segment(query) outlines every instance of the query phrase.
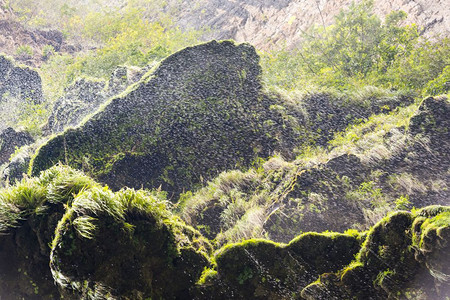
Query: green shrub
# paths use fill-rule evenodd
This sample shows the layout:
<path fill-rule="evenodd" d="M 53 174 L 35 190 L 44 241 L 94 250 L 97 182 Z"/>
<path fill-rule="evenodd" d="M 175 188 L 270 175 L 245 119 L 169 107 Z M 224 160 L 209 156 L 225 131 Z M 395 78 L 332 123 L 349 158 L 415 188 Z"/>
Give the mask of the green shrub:
<path fill-rule="evenodd" d="M 33 49 L 28 45 L 21 45 L 17 47 L 16 52 L 16 56 L 20 59 L 24 60 L 31 59 L 33 55 Z"/>

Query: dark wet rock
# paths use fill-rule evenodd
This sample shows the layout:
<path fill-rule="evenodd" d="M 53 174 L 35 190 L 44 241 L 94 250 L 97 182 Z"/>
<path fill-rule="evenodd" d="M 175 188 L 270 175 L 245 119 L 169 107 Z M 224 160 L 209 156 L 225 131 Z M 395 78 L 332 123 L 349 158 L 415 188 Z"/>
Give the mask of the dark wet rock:
<path fill-rule="evenodd" d="M 185 49 L 167 58 L 137 85 L 127 93 L 111 99 L 103 109 L 92 117 L 78 129 L 70 130 L 51 140 L 39 150 L 32 167 L 35 174 L 68 156 L 70 165 L 81 168 L 84 160 L 90 164 L 92 174 L 115 189 L 122 186 L 155 187 L 162 185 L 165 190 L 178 193 L 184 189 L 190 189 L 200 182 L 200 177 L 209 178 L 221 170 L 248 165 L 258 154 L 265 156 L 275 149 L 275 137 L 266 136 L 262 123 L 271 103 L 261 92 L 259 59 L 253 47 L 246 44 L 236 46 L 231 42 L 214 42 Z M 135 161 L 129 168 L 123 159 Z"/>
<path fill-rule="evenodd" d="M 4 169 L 0 171 L 0 179 L 6 182 L 13 183 L 16 181 L 21 180 L 27 174 L 29 165 L 31 158 L 32 153 L 29 148 L 22 150 L 11 158 L 10 163 L 6 164 Z"/>
<path fill-rule="evenodd" d="M 344 97 L 335 97 L 325 94 L 314 94 L 305 98 L 304 102 L 304 106 L 306 113 L 306 125 L 308 129 L 309 138 L 313 140 L 315 145 L 326 146 L 329 140 L 333 139 L 334 135 L 345 130 L 347 126 L 357 121 L 362 121 L 374 114 L 385 113 L 393 110 L 398 107 L 406 107 L 414 102 L 413 98 L 404 96 L 381 98 L 370 96 L 363 100 L 356 100 Z"/>
<path fill-rule="evenodd" d="M 16 131 L 12 128 L 8 127 L 0 133 L 0 165 L 8 162 L 12 154 L 19 148 L 25 145 L 31 144 L 35 141 L 30 134 L 26 132 Z"/>
<path fill-rule="evenodd" d="M 360 242 L 357 237 L 343 234 L 326 234 L 306 233 L 293 240 L 287 245 L 283 245 L 264 240 L 251 240 L 229 245 L 218 251 L 215 258 L 217 265 L 215 274 L 205 279 L 205 283 L 200 287 L 196 299 L 227 299 L 231 298 L 236 299 L 293 299 L 304 287 L 317 278 L 320 273 L 337 271 L 350 262 L 360 247 Z"/>
<path fill-rule="evenodd" d="M 52 112 L 44 128 L 44 132 L 48 134 L 55 133 L 63 131 L 65 127 L 74 126 L 78 125 L 89 113 L 93 113 L 106 99 L 104 91 L 106 84 L 104 81 L 84 78 L 81 78 L 65 89 L 65 95 L 57 100 L 54 105 Z"/>
<path fill-rule="evenodd" d="M 411 119 L 409 126 L 409 131 L 414 135 L 420 135 L 428 137 L 430 141 L 429 146 L 434 150 L 441 150 L 442 154 L 447 158 L 450 158 L 450 117 L 449 119 L 450 111 L 450 102 L 448 98 L 444 97 L 429 97 L 424 99 L 416 113 Z"/>
<path fill-rule="evenodd" d="M 3 55 L 0 55 L 0 104 L 10 98 L 15 98 L 19 99 L 21 103 L 38 104 L 43 101 L 42 88 L 41 79 L 37 71 L 25 66 L 18 66 L 10 59 Z"/>
<path fill-rule="evenodd" d="M 353 235 L 330 233 L 307 233 L 299 236 L 286 245 L 278 244 L 264 240 L 251 240 L 225 246 L 216 253 L 215 260 L 217 264 L 212 270 L 206 271 L 197 290 L 196 299 L 286 299 L 396 299 L 404 297 L 421 297 L 425 299 L 441 299 L 448 295 L 450 284 L 448 277 L 450 273 L 449 254 L 449 207 L 431 206 L 414 213 L 402 212 L 393 213 L 372 227 L 367 234 Z"/>
<path fill-rule="evenodd" d="M 63 185 L 65 179 L 70 182 L 75 174 L 70 171 L 56 174 L 56 168 L 44 174 L 39 178 L 23 181 L 8 189 L 0 190 L 0 267 L 0 294 L 7 299 L 59 299 L 60 295 L 49 267 L 50 257 L 50 247 L 56 225 L 63 215 L 64 211 L 63 202 L 56 199 L 69 201 L 72 196 L 71 192 L 79 192 L 88 182 L 78 185 Z M 51 186 L 52 182 L 58 186 Z"/>
<path fill-rule="evenodd" d="M 170 299 L 188 299 L 189 290 L 193 287 L 204 269 L 209 263 L 208 257 L 198 249 L 208 244 L 202 244 L 200 235 L 166 212 L 162 211 L 162 203 L 155 202 L 150 199 L 143 203 L 146 199 L 142 198 L 145 193 L 128 190 L 116 193 L 116 199 L 107 199 L 113 195 L 100 191 L 88 191 L 74 200 L 72 207 L 66 214 L 63 222 L 58 225 L 51 256 L 50 266 L 59 286 L 63 288 L 63 295 L 85 298 L 93 292 L 105 296 L 109 294 L 116 297 Z M 119 207 L 100 209 L 95 206 L 116 205 Z M 86 223 L 91 223 L 94 228 L 90 228 Z M 123 208 L 123 212 L 115 211 Z"/>
<path fill-rule="evenodd" d="M 211 257 L 211 244 L 197 231 L 173 215 L 159 192 L 127 189 L 114 193 L 83 174 L 68 167 L 54 166 L 37 177 L 26 179 L 0 191 L 0 294 L 8 299 L 91 299 L 93 294 L 98 299 L 308 299 L 384 299 L 409 296 L 439 299 L 448 294 L 450 287 L 449 243 L 450 237 L 450 207 L 430 206 L 411 213 L 404 211 L 391 214 L 371 228 L 368 233 L 359 233 L 354 230 L 344 234 L 328 232 L 319 234 L 310 232 L 299 235 L 287 244 L 280 244 L 265 240 L 250 240 L 228 245 L 220 249 Z"/>

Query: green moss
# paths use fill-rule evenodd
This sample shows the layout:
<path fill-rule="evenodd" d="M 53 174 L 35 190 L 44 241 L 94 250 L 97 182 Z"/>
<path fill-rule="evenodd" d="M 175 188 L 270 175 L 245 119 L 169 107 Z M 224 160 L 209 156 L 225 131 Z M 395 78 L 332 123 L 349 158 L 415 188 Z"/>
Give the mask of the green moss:
<path fill-rule="evenodd" d="M 211 279 L 212 283 L 227 286 L 236 292 L 239 297 L 263 299 L 269 297 L 276 297 L 286 299 L 291 298 L 300 293 L 301 289 L 314 280 L 322 273 L 336 271 L 350 261 L 359 248 L 359 241 L 353 236 L 335 233 L 305 233 L 293 240 L 288 244 L 280 244 L 265 240 L 257 239 L 247 240 L 243 242 L 226 245 L 215 253 L 216 268 L 217 274 Z"/>
<path fill-rule="evenodd" d="M 440 241 L 448 239 L 449 233 L 443 228 L 449 228 L 450 221 L 447 215 L 448 207 L 431 206 L 418 211 L 413 214 L 402 212 L 393 213 L 383 219 L 370 230 L 358 254 L 350 264 L 338 272 L 326 276 L 325 280 L 311 284 L 302 291 L 302 296 L 308 299 L 325 295 L 329 297 L 342 298 L 354 297 L 364 299 L 398 298 L 404 295 L 421 295 L 426 298 L 439 298 L 446 288 L 440 287 L 433 282 L 433 277 L 429 274 L 438 274 L 436 279 L 447 271 L 437 261 L 445 261 L 449 258 L 446 244 Z M 428 243 L 421 251 L 420 244 L 421 240 L 424 236 Z M 436 233 L 439 227 L 442 231 L 440 237 Z"/>
<path fill-rule="evenodd" d="M 94 287 L 98 285 L 105 286 L 108 293 L 131 297 L 136 290 L 146 297 L 167 298 L 177 297 L 186 291 L 197 282 L 203 269 L 208 263 L 208 253 L 211 247 L 208 241 L 201 237 L 199 233 L 171 214 L 167 209 L 167 203 L 149 192 L 127 189 L 114 193 L 105 187 L 90 187 L 75 195 L 71 206 L 58 224 L 52 245 L 50 265 L 53 273 L 58 275 L 58 284 L 64 288 L 65 295 L 81 295 L 94 292 Z M 86 280 L 91 283 L 86 285 L 81 282 Z M 158 282 L 151 279 L 159 278 Z M 168 286 L 169 281 L 174 283 Z"/>

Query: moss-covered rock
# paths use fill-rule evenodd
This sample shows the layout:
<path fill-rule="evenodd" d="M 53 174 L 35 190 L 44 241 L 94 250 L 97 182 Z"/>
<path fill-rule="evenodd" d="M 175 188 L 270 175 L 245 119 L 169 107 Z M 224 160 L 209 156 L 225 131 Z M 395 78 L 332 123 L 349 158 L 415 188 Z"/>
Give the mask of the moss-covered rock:
<path fill-rule="evenodd" d="M 410 213 L 405 211 L 393 213 L 371 228 L 368 233 L 303 233 L 285 245 L 266 240 L 249 240 L 224 246 L 211 257 L 212 246 L 198 231 L 188 226 L 168 210 L 168 203 L 159 191 L 123 189 L 115 193 L 80 172 L 64 166 L 54 166 L 35 178 L 27 178 L 0 191 L 0 294 L 9 299 L 93 299 L 301 299 L 378 299 L 397 298 L 440 299 L 450 291 L 449 272 L 450 207 L 431 206 Z"/>
<path fill-rule="evenodd" d="M 287 242 L 301 232 L 330 230 L 340 232 L 350 228 L 365 230 L 374 225 L 389 212 L 396 209 L 407 209 L 437 204 L 444 205 L 448 204 L 449 191 L 448 170 L 450 166 L 449 124 L 446 116 L 450 114 L 449 100 L 444 97 L 426 99 L 420 103 L 403 108 L 398 108 L 387 114 L 374 115 L 366 121 L 349 127 L 345 132 L 335 135 L 327 150 L 317 147 L 308 148 L 295 161 L 287 161 L 278 155 L 246 172 L 231 171 L 221 174 L 196 193 L 182 195 L 179 214 L 190 224 L 221 245 L 227 242 L 235 242 L 245 238 L 267 238 L 279 242 Z"/>
<path fill-rule="evenodd" d="M 73 127 L 80 124 L 82 120 L 90 114 L 94 113 L 107 99 L 122 92 L 130 85 L 138 81 L 142 77 L 145 72 L 141 69 L 136 67 L 118 67 L 111 76 L 110 80 L 106 82 L 103 80 L 92 78 L 79 78 L 69 86 L 65 88 L 64 96 L 56 100 L 51 114 L 43 129 L 46 134 L 62 132 L 67 127 Z"/>
<path fill-rule="evenodd" d="M 106 189 L 91 189 L 78 194 L 58 225 L 55 238 L 52 243 L 51 264 L 52 272 L 64 295 L 86 298 L 95 293 L 104 296 L 113 296 L 131 299 L 142 298 L 163 299 L 188 298 L 189 290 L 199 278 L 203 270 L 209 263 L 207 255 L 209 248 L 208 242 L 201 237 L 197 232 L 170 215 L 164 203 L 141 191 L 123 190 L 115 194 Z"/>
<path fill-rule="evenodd" d="M 449 207 L 427 207 L 415 213 L 401 212 L 392 214 L 381 221 L 370 230 L 355 260 L 348 266 L 337 273 L 321 276 L 319 280 L 306 287 L 301 294 L 304 299 L 341 299 L 345 298 L 364 299 L 400 299 L 404 298 L 425 299 L 444 299 L 450 291 L 449 270 L 449 233 L 450 223 L 448 217 Z"/>
<path fill-rule="evenodd" d="M 64 205 L 69 205 L 74 195 L 84 188 L 95 185 L 93 181 L 72 170 L 59 167 L 55 167 L 42 173 L 39 177 L 31 179 L 24 179 L 15 185 L 0 190 L 0 255 L 0 294 L 8 299 L 59 299 L 59 293 L 56 287 L 49 267 L 50 245 L 53 239 L 56 226 L 64 213 Z"/>
<path fill-rule="evenodd" d="M 275 143 L 275 138 L 266 136 L 262 123 L 270 105 L 261 95 L 259 58 L 252 46 L 246 44 L 236 45 L 231 42 L 212 42 L 184 49 L 168 57 L 146 75 L 144 79 L 125 93 L 109 101 L 102 110 L 93 116 L 77 129 L 71 129 L 52 139 L 39 150 L 32 163 L 32 173 L 36 174 L 62 160 L 75 167 L 84 169 L 115 189 L 125 186 L 140 187 L 157 187 L 161 185 L 166 191 L 177 192 L 191 188 L 203 178 L 209 178 L 221 170 L 247 165 L 258 155 L 266 155 L 273 150 L 269 146 Z"/>
<path fill-rule="evenodd" d="M 306 286 L 324 272 L 335 272 L 350 262 L 360 247 L 360 241 L 357 235 L 353 236 L 345 234 L 327 233 L 320 234 L 314 233 L 308 233 L 299 236 L 288 244 L 278 244 L 265 240 L 249 240 L 241 243 L 228 245 L 218 251 L 215 256 L 216 266 L 216 273 L 206 273 L 201 284 L 198 288 L 196 298 L 201 299 L 227 299 L 231 298 L 238 299 L 292 299 L 298 296 L 302 288 Z"/>
<path fill-rule="evenodd" d="M 208 266 L 211 247 L 208 241 L 197 232 L 168 211 L 166 202 L 158 192 L 135 191 L 128 189 L 114 193 L 81 173 L 67 167 L 55 166 L 42 173 L 39 177 L 23 180 L 15 185 L 0 190 L 0 266 L 0 294 L 10 299 L 57 299 L 61 297 L 90 299 L 94 294 L 98 297 L 152 298 L 156 299 L 189 298 L 189 291 L 199 279 L 204 267 Z"/>

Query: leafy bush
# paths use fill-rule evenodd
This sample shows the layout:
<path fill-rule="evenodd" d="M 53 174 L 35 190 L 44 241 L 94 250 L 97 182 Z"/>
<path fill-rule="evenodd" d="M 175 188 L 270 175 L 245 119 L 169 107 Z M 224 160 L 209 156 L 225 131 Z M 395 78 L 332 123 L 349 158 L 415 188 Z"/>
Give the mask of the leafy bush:
<path fill-rule="evenodd" d="M 357 90 L 367 85 L 372 85 L 397 90 L 401 89 L 420 92 L 426 87 L 426 93 L 434 95 L 448 91 L 448 87 L 445 83 L 448 71 L 442 71 L 449 64 L 450 50 L 450 40 L 446 38 L 429 41 L 419 36 L 420 29 L 415 25 L 404 26 L 399 23 L 406 18 L 406 13 L 402 11 L 394 11 L 383 20 L 373 13 L 373 1 L 364 1 L 359 4 L 352 4 L 347 11 L 342 11 L 336 16 L 334 24 L 327 27 L 314 26 L 303 36 L 303 42 L 299 48 L 291 50 L 284 49 L 263 54 L 262 60 L 266 83 L 288 90 L 299 89 L 315 89 L 322 86 L 333 87 L 339 90 Z"/>

